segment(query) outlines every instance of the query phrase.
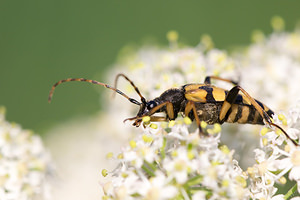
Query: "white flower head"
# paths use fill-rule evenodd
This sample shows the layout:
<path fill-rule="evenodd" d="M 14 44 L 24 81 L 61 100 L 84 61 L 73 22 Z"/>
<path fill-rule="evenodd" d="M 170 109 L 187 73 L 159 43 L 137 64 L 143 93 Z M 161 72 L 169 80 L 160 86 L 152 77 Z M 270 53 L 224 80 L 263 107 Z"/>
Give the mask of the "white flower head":
<path fill-rule="evenodd" d="M 285 113 L 277 111 L 286 110 L 300 98 L 299 93 L 300 55 L 293 43 L 298 41 L 299 34 L 288 33 L 277 31 L 268 37 L 262 37 L 260 41 L 250 45 L 244 53 L 236 53 L 231 56 L 226 51 L 210 48 L 204 48 L 210 45 L 201 44 L 196 47 L 178 47 L 173 36 L 171 48 L 151 47 L 144 47 L 128 58 L 124 57 L 111 74 L 116 74 L 121 72 L 134 77 L 133 81 L 147 100 L 157 97 L 166 90 L 173 87 L 179 87 L 187 83 L 201 83 L 207 75 L 213 75 L 240 81 L 240 85 L 252 95 L 265 103 L 277 113 L 271 117 L 275 124 L 283 128 L 294 142 L 287 138 L 278 128 L 266 126 L 262 129 L 260 134 L 261 138 L 260 143 L 254 144 L 259 134 L 258 126 L 248 126 L 240 125 L 236 127 L 222 126 L 222 132 L 219 125 L 208 126 L 202 122 L 201 126 L 209 136 L 200 137 L 197 127 L 189 123 L 185 123 L 182 116 L 178 116 L 174 121 L 155 123 L 155 130 L 149 125 L 141 132 L 139 128 L 132 131 L 141 134 L 149 134 L 152 139 L 149 143 L 143 141 L 142 136 L 137 136 L 133 146 L 124 148 L 124 158 L 120 160 L 125 169 L 135 174 L 136 181 L 142 189 L 126 192 L 127 196 L 143 200 L 148 194 L 153 198 L 166 198 L 159 195 L 167 188 L 175 192 L 170 192 L 173 198 L 190 199 L 194 198 L 217 199 L 281 199 L 286 198 L 281 194 L 277 194 L 278 190 L 275 183 L 285 184 L 286 180 L 284 175 L 288 174 L 288 178 L 297 182 L 299 188 L 299 165 L 298 155 L 299 147 L 292 144 L 299 142 L 300 132 L 300 106 L 296 107 Z M 118 170 L 111 174 L 113 180 L 121 180 L 122 188 L 138 188 L 132 181 L 129 185 L 124 185 L 126 177 L 122 179 L 114 178 L 122 175 Z M 247 162 L 244 172 L 236 158 L 247 157 L 251 154 L 253 162 Z M 131 95 L 136 94 L 129 82 L 117 87 Z M 232 85 L 218 81 L 218 86 L 230 90 Z M 240 149 L 231 150 L 230 146 L 237 147 L 236 143 L 244 139 Z M 220 134 L 226 139 L 229 147 L 221 145 Z M 115 110 L 123 109 L 122 103 L 118 102 L 113 106 Z M 106 198 L 115 198 L 117 193 L 106 193 Z M 161 180 L 154 189 L 151 183 Z M 253 133 L 253 137 L 242 135 L 245 133 Z M 249 149 L 256 149 L 252 154 Z M 234 136 L 232 132 L 238 132 Z"/>
<path fill-rule="evenodd" d="M 0 199 L 6 200 L 11 199 L 25 200 L 38 197 L 45 198 L 51 197 L 49 193 L 50 185 L 47 178 L 53 169 L 53 165 L 49 155 L 43 145 L 40 137 L 36 135 L 31 131 L 22 129 L 18 124 L 7 122 L 5 119 L 5 114 L 3 111 L 3 107 L 0 107 Z"/>

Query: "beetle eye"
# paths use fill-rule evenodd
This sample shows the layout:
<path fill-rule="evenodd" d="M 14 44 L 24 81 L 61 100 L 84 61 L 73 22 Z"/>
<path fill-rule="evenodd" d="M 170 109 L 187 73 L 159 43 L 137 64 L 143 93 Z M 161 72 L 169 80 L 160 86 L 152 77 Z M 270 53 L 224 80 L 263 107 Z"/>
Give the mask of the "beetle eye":
<path fill-rule="evenodd" d="M 157 106 L 157 103 L 155 101 L 151 101 L 147 103 L 147 109 L 150 110 L 156 106 Z"/>

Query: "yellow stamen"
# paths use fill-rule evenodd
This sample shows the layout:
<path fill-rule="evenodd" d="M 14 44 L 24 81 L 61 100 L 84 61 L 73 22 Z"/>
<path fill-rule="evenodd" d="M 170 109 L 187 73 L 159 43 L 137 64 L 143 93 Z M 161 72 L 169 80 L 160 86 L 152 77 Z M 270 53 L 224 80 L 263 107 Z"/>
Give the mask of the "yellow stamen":
<path fill-rule="evenodd" d="M 129 143 L 129 144 L 132 149 L 136 147 L 136 142 L 133 140 L 132 139 Z"/>
<path fill-rule="evenodd" d="M 175 125 L 175 121 L 173 120 L 172 119 L 169 123 L 168 127 L 170 128 L 174 126 Z"/>
<path fill-rule="evenodd" d="M 150 128 L 155 129 L 157 129 L 158 128 L 157 124 L 155 124 L 151 123 L 150 126 Z"/>
<path fill-rule="evenodd" d="M 143 135 L 142 138 L 145 143 L 150 143 L 154 140 L 153 139 L 152 137 L 147 135 Z"/>
<path fill-rule="evenodd" d="M 144 116 L 142 119 L 143 122 L 146 123 L 150 122 L 150 118 L 151 120 L 150 116 Z"/>
<path fill-rule="evenodd" d="M 263 127 L 261 130 L 261 136 L 265 136 L 269 131 L 270 130 L 266 127 Z"/>
<path fill-rule="evenodd" d="M 103 169 L 101 173 L 103 177 L 106 177 L 108 175 L 108 171 L 105 169 Z"/>
<path fill-rule="evenodd" d="M 167 32 L 167 38 L 169 41 L 170 42 L 176 42 L 178 40 L 179 36 L 178 37 L 178 32 L 174 30 L 169 30 L 171 31 Z"/>
<path fill-rule="evenodd" d="M 184 121 L 185 124 L 190 125 L 192 122 L 190 118 L 188 117 L 184 117 L 183 121 Z"/>
<path fill-rule="evenodd" d="M 113 156 L 114 156 L 112 152 L 110 152 L 106 154 L 106 158 L 109 159 L 113 158 Z"/>

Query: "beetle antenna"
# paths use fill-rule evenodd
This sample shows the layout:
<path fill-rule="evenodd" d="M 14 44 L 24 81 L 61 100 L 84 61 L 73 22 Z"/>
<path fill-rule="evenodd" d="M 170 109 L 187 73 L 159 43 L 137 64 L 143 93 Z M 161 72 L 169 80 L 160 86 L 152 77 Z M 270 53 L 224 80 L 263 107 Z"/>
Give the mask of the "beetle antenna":
<path fill-rule="evenodd" d="M 117 88 L 117 84 L 119 77 L 122 77 L 126 79 L 133 87 L 137 93 L 140 97 L 143 104 L 146 104 L 146 100 L 142 95 L 139 90 L 135 85 L 125 74 L 121 73 L 120 73 L 118 74 L 117 75 L 115 79 L 114 86 L 116 88 Z M 115 95 L 115 93 L 113 93 L 113 98 Z"/>
<path fill-rule="evenodd" d="M 49 93 L 48 100 L 49 104 L 51 102 L 54 91 L 56 87 L 62 83 L 67 82 L 76 81 L 83 82 L 87 82 L 98 85 L 104 86 L 104 87 L 112 90 L 116 92 L 121 95 L 127 99 L 132 103 L 138 105 L 139 105 L 143 104 L 134 99 L 129 97 L 121 91 L 115 88 L 110 86 L 110 85 L 93 80 L 91 80 L 83 78 L 69 78 L 67 79 L 61 80 L 55 83 L 52 87 Z"/>

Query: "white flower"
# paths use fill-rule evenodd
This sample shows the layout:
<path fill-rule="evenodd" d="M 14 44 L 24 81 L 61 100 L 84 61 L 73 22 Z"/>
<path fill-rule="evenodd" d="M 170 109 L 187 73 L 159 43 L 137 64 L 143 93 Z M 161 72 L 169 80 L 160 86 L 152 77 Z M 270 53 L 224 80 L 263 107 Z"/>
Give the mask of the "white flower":
<path fill-rule="evenodd" d="M 48 153 L 45 149 L 39 136 L 38 136 L 27 130 L 23 130 L 19 125 L 5 121 L 5 118 L 3 108 L 0 108 L 0 200 L 25 200 L 38 197 L 43 198 L 49 198 L 49 189 L 50 185 L 46 178 L 51 173 L 53 166 L 52 162 Z"/>
<path fill-rule="evenodd" d="M 144 144 L 140 138 L 135 140 L 136 148 L 125 148 L 124 157 L 121 161 L 125 167 L 123 172 L 129 170 L 137 175 L 140 187 L 147 188 L 150 179 L 157 180 L 162 179 L 162 184 L 150 191 L 154 199 L 167 187 L 178 187 L 176 197 L 187 199 L 195 198 L 218 199 L 283 199 L 285 195 L 276 193 L 278 190 L 275 183 L 285 184 L 286 180 L 283 176 L 289 173 L 289 180 L 296 180 L 299 188 L 299 148 L 294 146 L 291 140 L 274 127 L 264 127 L 261 132 L 261 140 L 259 146 L 255 139 L 259 134 L 259 129 L 255 126 L 238 125 L 238 127 L 222 126 L 223 141 L 231 147 L 235 147 L 235 152 L 227 147 L 223 150 L 220 146 L 221 132 L 213 136 L 205 137 L 199 137 L 194 125 L 190 126 L 182 122 L 182 118 L 178 117 L 175 121 L 167 123 L 157 123 L 157 129 L 153 132 L 148 126 L 145 130 L 136 129 L 132 131 L 156 135 L 151 143 Z M 254 97 L 262 101 L 276 112 L 273 118 L 274 122 L 284 129 L 293 140 L 298 142 L 300 135 L 300 106 L 290 110 L 288 114 L 281 114 L 278 110 L 286 110 L 300 98 L 299 93 L 300 56 L 299 49 L 293 44 L 299 42 L 300 34 L 277 32 L 257 43 L 251 45 L 244 54 L 239 53 L 232 56 L 226 52 L 216 49 L 206 49 L 205 53 L 201 44 L 196 48 L 190 47 L 179 48 L 173 43 L 172 48 L 144 47 L 128 58 L 124 57 L 121 63 L 122 67 L 116 67 L 112 73 L 116 74 L 122 72 L 134 78 L 134 82 L 144 96 L 149 100 L 158 96 L 167 89 L 194 82 L 202 83 L 206 75 L 215 75 L 238 81 L 241 76 L 240 85 Z M 128 82 L 117 87 L 129 95 L 137 95 Z M 148 193 L 143 189 L 133 194 L 138 198 L 144 198 Z M 246 161 L 241 164 L 247 169 L 245 173 L 236 161 L 244 157 Z M 230 89 L 232 85 L 218 81 L 217 85 L 226 89 Z M 122 103 L 118 102 L 112 106 L 117 110 L 123 109 Z M 116 193 L 107 193 L 107 198 L 114 198 Z M 162 138 L 157 146 L 153 145 L 158 138 Z M 115 172 L 113 176 L 119 177 L 121 172 Z M 256 148 L 255 152 L 251 154 L 251 150 Z M 231 134 L 236 131 L 236 135 Z M 197 191 L 192 191 L 194 187 Z M 241 141 L 242 145 L 238 146 Z M 136 110 L 132 114 L 136 114 Z"/>
<path fill-rule="evenodd" d="M 119 195 L 118 191 L 122 190 L 123 197 L 129 198 L 134 197 L 138 199 L 168 199 L 183 196 L 186 198 L 192 198 L 193 188 L 198 192 L 193 198 L 200 196 L 207 192 L 213 194 L 209 199 L 235 198 L 242 199 L 248 199 L 250 194 L 246 188 L 246 177 L 238 166 L 236 162 L 232 160 L 233 151 L 224 146 L 220 150 L 214 143 L 198 142 L 202 140 L 207 140 L 207 138 L 200 138 L 197 132 L 186 136 L 185 131 L 176 133 L 176 136 L 170 135 L 165 135 L 164 129 L 160 128 L 160 134 L 153 136 L 153 140 L 149 144 L 150 152 L 155 152 L 154 154 L 150 153 L 152 160 L 147 160 L 145 155 L 138 155 L 142 161 L 142 165 L 138 166 L 132 163 L 132 159 L 126 159 L 125 156 L 121 159 L 122 167 L 114 171 L 111 175 L 111 180 L 114 186 L 114 190 L 107 190 L 107 184 L 103 184 L 103 189 L 107 198 L 115 198 Z M 137 138 L 134 146 L 131 142 L 130 146 L 124 149 L 126 153 L 140 151 L 137 144 L 143 143 L 145 139 L 143 135 Z M 153 145 L 157 140 L 161 140 L 163 138 L 163 145 Z M 185 130 L 179 128 L 175 130 Z M 180 125 L 176 126 L 185 126 L 184 124 Z"/>

